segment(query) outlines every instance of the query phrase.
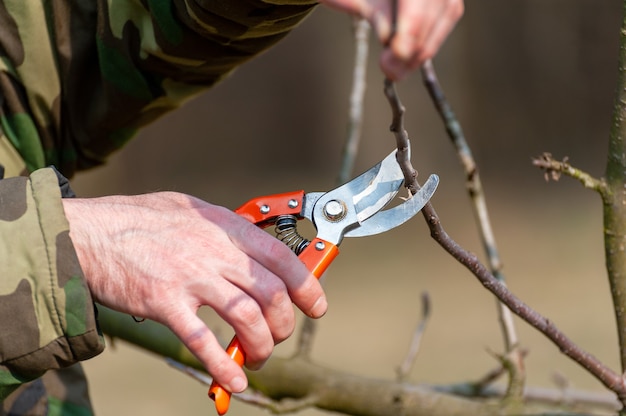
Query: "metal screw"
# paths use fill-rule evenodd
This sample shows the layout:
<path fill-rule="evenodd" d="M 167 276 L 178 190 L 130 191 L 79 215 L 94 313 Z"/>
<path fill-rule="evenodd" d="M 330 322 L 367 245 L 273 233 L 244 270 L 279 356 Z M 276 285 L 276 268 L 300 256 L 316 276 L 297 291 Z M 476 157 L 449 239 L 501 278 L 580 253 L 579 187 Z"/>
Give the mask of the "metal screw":
<path fill-rule="evenodd" d="M 318 251 L 323 251 L 325 249 L 325 245 L 324 242 L 320 241 L 315 244 L 315 249 Z"/>
<path fill-rule="evenodd" d="M 288 201 L 288 207 L 293 209 L 294 208 L 298 207 L 299 204 L 297 200 L 296 199 L 292 199 Z"/>
<path fill-rule="evenodd" d="M 264 204 L 264 205 L 261 206 L 260 209 L 261 214 L 268 214 L 270 211 L 270 206 Z"/>
<path fill-rule="evenodd" d="M 341 220 L 345 217 L 346 213 L 346 209 L 345 205 L 341 202 L 336 200 L 328 201 L 324 207 L 324 214 L 327 219 L 331 221 L 336 222 Z"/>

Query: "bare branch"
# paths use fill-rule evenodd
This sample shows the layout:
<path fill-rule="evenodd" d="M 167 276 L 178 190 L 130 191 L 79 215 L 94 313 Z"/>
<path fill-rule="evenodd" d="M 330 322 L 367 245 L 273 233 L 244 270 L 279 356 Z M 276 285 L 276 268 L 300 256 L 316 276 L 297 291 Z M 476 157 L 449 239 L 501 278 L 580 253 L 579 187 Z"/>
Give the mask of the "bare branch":
<path fill-rule="evenodd" d="M 297 405 L 309 404 L 317 408 L 354 415 L 395 416 L 401 414 L 407 416 L 425 415 L 430 416 L 479 415 L 483 416 L 506 414 L 498 402 L 470 400 L 435 391 L 431 386 L 427 386 L 381 379 L 374 379 L 322 367 L 306 359 L 272 357 L 260 371 L 247 372 L 251 388 L 273 401 L 284 402 L 286 398 L 294 398 Z M 138 326 L 125 314 L 114 311 L 99 305 L 99 320 L 103 331 L 112 338 L 119 338 L 164 357 L 169 357 L 185 366 L 204 371 L 202 364 L 186 349 L 178 338 L 165 326 L 149 320 Z M 549 411 L 551 406 L 541 408 Z"/>
<path fill-rule="evenodd" d="M 166 363 L 175 369 L 189 376 L 200 383 L 207 386 L 211 385 L 213 380 L 210 376 L 198 370 L 187 365 L 181 363 L 171 358 L 167 357 L 165 359 Z"/>
<path fill-rule="evenodd" d="M 423 292 L 421 297 L 422 299 L 421 306 L 422 304 L 422 316 L 413 334 L 407 354 L 401 365 L 397 368 L 397 376 L 399 381 L 407 380 L 406 379 L 417 357 L 420 347 L 423 334 L 428 320 L 430 316 L 431 304 L 430 297 L 427 292 Z"/>
<path fill-rule="evenodd" d="M 348 134 L 344 146 L 341 164 L 337 180 L 338 184 L 346 183 L 351 177 L 355 162 L 362 132 L 364 99 L 366 87 L 367 61 L 369 50 L 369 41 L 370 26 L 366 19 L 355 19 L 354 26 L 355 51 L 352 89 L 350 97 L 350 106 L 348 128 Z M 295 355 L 309 358 L 317 326 L 317 321 L 308 317 L 304 317 L 299 336 Z"/>
<path fill-rule="evenodd" d="M 408 134 L 404 127 L 404 118 L 405 108 L 401 102 L 397 93 L 394 82 L 385 78 L 384 85 L 384 92 L 392 111 L 392 122 L 389 130 L 395 135 L 397 150 L 396 157 L 404 175 L 405 185 L 412 195 L 416 194 L 419 189 L 417 181 L 417 172 L 413 167 L 410 160 L 410 143 Z"/>
<path fill-rule="evenodd" d="M 557 181 L 559 180 L 562 174 L 564 174 L 579 181 L 586 188 L 591 189 L 597 192 L 601 195 L 605 195 L 608 191 L 606 182 L 602 179 L 597 179 L 588 173 L 573 167 L 569 164 L 567 156 L 560 161 L 555 160 L 551 154 L 546 152 L 532 160 L 533 165 L 543 170 L 546 181 L 552 180 Z"/>
<path fill-rule="evenodd" d="M 586 369 L 602 383 L 620 397 L 626 397 L 626 384 L 621 376 L 612 370 L 595 357 L 578 346 L 563 333 L 549 320 L 531 308 L 512 293 L 502 282 L 495 278 L 479 260 L 471 253 L 464 249 L 448 235 L 441 225 L 440 220 L 432 205 L 429 203 L 421 210 L 431 231 L 431 236 L 450 254 L 468 269 L 479 281 L 514 313 L 542 333 L 558 347 L 560 351 Z"/>
<path fill-rule="evenodd" d="M 562 405 L 568 408 L 573 408 L 580 412 L 589 412 L 601 409 L 612 412 L 618 411 L 621 406 L 614 393 L 608 392 L 592 392 L 574 389 L 526 387 L 524 392 L 523 399 L 527 402 L 540 402 L 552 405 Z M 442 385 L 430 386 L 435 390 L 443 393 L 447 393 L 465 397 L 502 398 L 506 393 L 505 388 L 498 385 L 493 385 L 477 388 L 474 382 L 468 382 L 449 385 Z"/>
<path fill-rule="evenodd" d="M 286 399 L 279 401 L 273 400 L 248 388 L 245 392 L 239 393 L 235 393 L 232 397 L 242 402 L 264 408 L 275 414 L 280 414 L 291 413 L 308 408 L 312 407 L 317 400 L 315 396 L 310 395 L 302 399 Z M 166 363 L 176 369 L 189 376 L 203 385 L 210 386 L 212 382 L 212 378 L 199 370 L 183 364 L 171 358 L 166 358 Z"/>
<path fill-rule="evenodd" d="M 369 42 L 370 26 L 366 19 L 355 19 L 354 26 L 355 52 L 352 86 L 350 97 L 350 104 L 348 128 L 348 135 L 344 145 L 341 168 L 339 173 L 338 180 L 340 184 L 348 181 L 352 174 L 360 141 L 363 122 L 363 105 L 366 88 L 367 62 L 369 51 Z"/>
<path fill-rule="evenodd" d="M 498 280 L 505 282 L 500 256 L 487 207 L 486 199 L 476 162 L 461 126 L 441 87 L 433 63 L 429 60 L 423 66 L 421 70 L 423 82 L 443 122 L 449 137 L 455 148 L 466 175 L 466 184 L 472 204 L 474 214 L 479 230 L 480 237 L 486 254 L 491 272 Z M 498 301 L 498 316 L 505 344 L 506 358 L 509 362 L 510 375 L 509 388 L 512 395 L 521 395 L 525 381 L 525 368 L 520 350 L 518 338 L 511 311 Z"/>

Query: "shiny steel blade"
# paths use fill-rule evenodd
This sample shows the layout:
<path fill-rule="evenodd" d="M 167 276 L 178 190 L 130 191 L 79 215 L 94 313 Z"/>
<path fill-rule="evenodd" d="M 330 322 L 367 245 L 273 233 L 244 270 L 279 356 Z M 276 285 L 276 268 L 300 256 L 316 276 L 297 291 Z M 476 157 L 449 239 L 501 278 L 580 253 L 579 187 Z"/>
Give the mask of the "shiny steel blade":
<path fill-rule="evenodd" d="M 402 204 L 387 210 L 378 212 L 358 227 L 351 230 L 345 233 L 343 237 L 358 237 L 374 235 L 385 232 L 402 224 L 407 221 L 420 211 L 433 195 L 437 188 L 439 181 L 438 176 L 433 174 L 428 179 L 421 189 L 413 197 Z"/>
<path fill-rule="evenodd" d="M 362 222 L 379 211 L 393 199 L 402 185 L 404 178 L 402 171 L 396 160 L 396 151 L 394 150 L 377 165 L 351 182 L 357 181 L 358 188 L 353 188 L 353 197 L 352 199 L 357 215 L 358 222 Z"/>
<path fill-rule="evenodd" d="M 357 177 L 342 185 L 322 195 L 316 194 L 306 201 L 303 216 L 310 219 L 315 223 L 314 212 L 319 201 L 323 204 L 332 199 L 348 202 L 349 210 L 354 216 L 353 220 L 359 222 L 363 221 L 377 212 L 392 200 L 402 185 L 404 178 L 395 156 L 396 149 L 380 162 Z"/>

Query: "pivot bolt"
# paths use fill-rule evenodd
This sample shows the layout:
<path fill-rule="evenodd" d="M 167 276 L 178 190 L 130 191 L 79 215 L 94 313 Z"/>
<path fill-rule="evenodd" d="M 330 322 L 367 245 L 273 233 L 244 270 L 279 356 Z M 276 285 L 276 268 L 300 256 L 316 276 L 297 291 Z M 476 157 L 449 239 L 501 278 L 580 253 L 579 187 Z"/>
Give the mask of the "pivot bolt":
<path fill-rule="evenodd" d="M 332 200 L 327 202 L 323 210 L 324 215 L 329 221 L 336 222 L 340 221 L 345 218 L 347 209 L 344 203 L 340 201 L 336 200 Z"/>

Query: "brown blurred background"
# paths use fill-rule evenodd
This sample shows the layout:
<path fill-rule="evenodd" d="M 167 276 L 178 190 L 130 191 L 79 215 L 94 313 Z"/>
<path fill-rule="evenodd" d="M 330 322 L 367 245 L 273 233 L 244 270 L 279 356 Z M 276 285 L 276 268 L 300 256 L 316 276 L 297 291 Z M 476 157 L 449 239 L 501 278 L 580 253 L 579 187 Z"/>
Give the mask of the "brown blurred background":
<path fill-rule="evenodd" d="M 548 151 L 595 175 L 602 176 L 617 70 L 618 37 L 621 14 L 619 2 L 588 0 L 486 0 L 466 3 L 465 17 L 434 61 L 444 88 L 464 129 L 480 168 L 509 286 L 516 294 L 553 321 L 573 339 L 616 369 L 618 364 L 615 330 L 603 260 L 601 208 L 599 198 L 567 177 L 556 183 L 545 183 L 542 173 L 531 166 L 531 158 Z M 74 187 L 83 196 L 177 190 L 232 208 L 257 195 L 300 189 L 325 190 L 335 185 L 346 128 L 353 53 L 350 17 L 320 7 L 306 22 L 279 45 L 237 71 L 228 80 L 149 128 L 105 166 L 77 177 Z M 403 357 L 420 312 L 420 293 L 429 291 L 434 310 L 411 379 L 417 382 L 445 383 L 478 378 L 497 364 L 489 351 L 501 352 L 502 344 L 493 299 L 468 272 L 438 249 L 419 216 L 405 226 L 381 236 L 345 241 L 325 281 L 331 310 L 320 322 L 313 358 L 324 365 L 367 376 L 391 378 Z M 214 414 L 204 386 L 169 368 L 162 360 L 120 342 L 86 364 L 97 414 L 126 415 Z M 423 176 L 436 171 L 442 183 L 433 201 L 448 232 L 460 243 L 483 257 L 457 158 L 417 74 L 397 86 L 407 109 L 407 127 L 413 146 L 413 162 Z M 364 132 L 356 171 L 366 169 L 393 149 L 394 141 L 388 130 L 390 112 L 382 92 L 382 76 L 378 68 L 378 45 L 371 50 Z M 527 361 L 530 384 L 552 387 L 555 372 L 564 375 L 574 387 L 602 391 L 600 384 L 562 356 L 555 347 L 534 330 L 517 321 L 521 341 L 530 351 Z M 260 415 L 266 412 L 236 403 L 230 415 Z M 228 339 L 231 333 L 207 311 L 202 315 Z M 286 357 L 293 349 L 288 341 L 275 352 Z M 310 410 L 302 415 L 320 415 L 324 412 Z"/>

